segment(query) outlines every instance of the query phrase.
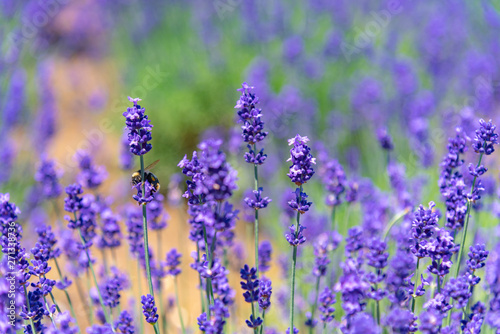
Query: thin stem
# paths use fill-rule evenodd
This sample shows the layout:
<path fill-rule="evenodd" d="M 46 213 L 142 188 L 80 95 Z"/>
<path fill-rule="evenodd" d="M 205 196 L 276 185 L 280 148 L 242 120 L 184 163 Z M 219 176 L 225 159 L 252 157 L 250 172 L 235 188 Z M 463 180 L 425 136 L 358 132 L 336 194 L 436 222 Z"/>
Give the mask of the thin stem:
<path fill-rule="evenodd" d="M 211 256 L 209 251 L 207 233 L 205 224 L 203 224 L 203 234 L 205 245 L 205 250 L 209 266 L 211 266 Z M 211 286 L 211 279 L 207 277 L 206 281 L 206 285 L 207 301 L 208 302 L 207 307 L 208 313 L 210 316 L 210 310 L 211 300 L 210 296 Z"/>
<path fill-rule="evenodd" d="M 253 319 L 256 319 L 255 312 L 254 302 L 252 301 L 251 305 L 252 311 Z M 257 334 L 257 328 L 255 328 L 253 329 L 254 333 L 255 334 Z"/>
<path fill-rule="evenodd" d="M 149 255 L 148 232 L 147 223 L 147 215 L 146 204 L 145 201 L 142 205 L 143 221 L 143 228 L 144 246 L 146 269 L 147 278 L 149 289 L 150 294 L 154 301 L 154 291 L 152 282 L 150 262 Z M 145 179 L 144 177 L 145 173 L 144 162 L 144 158 L 142 154 L 140 157 L 141 172 L 142 188 L 142 199 L 144 199 L 146 190 L 145 189 L 146 185 L 145 184 Z M 157 321 L 154 325 L 155 333 L 158 334 L 159 332 Z"/>
<path fill-rule="evenodd" d="M 141 260 L 137 259 L 137 265 L 138 281 L 138 285 L 139 295 L 141 295 L 142 288 L 141 277 L 141 272 L 140 261 Z M 144 333 L 144 319 L 141 315 L 140 309 L 138 307 L 137 312 L 137 317 L 139 318 L 140 326 L 140 332 L 143 333 Z"/>
<path fill-rule="evenodd" d="M 178 312 L 180 322 L 182 330 L 182 333 L 185 334 L 185 329 L 182 314 L 179 301 L 178 284 L 177 280 L 177 276 L 175 276 L 174 279 L 174 284 L 176 301 Z"/>
<path fill-rule="evenodd" d="M 90 256 L 86 247 L 85 242 L 85 241 L 81 232 L 81 228 L 78 228 L 78 232 L 89 264 L 93 278 L 96 289 L 98 293 L 99 300 L 107 323 L 111 325 L 112 331 L 115 332 L 113 325 L 112 319 L 110 317 L 104 304 L 103 298 L 97 281 L 95 273 Z M 75 221 L 77 220 L 76 217 L 76 213 L 74 213 L 75 217 Z"/>
<path fill-rule="evenodd" d="M 255 267 L 257 271 L 256 274 L 258 278 L 259 276 L 259 216 L 258 211 L 259 210 L 255 209 L 255 216 L 254 229 L 255 237 L 254 235 L 255 249 Z M 254 187 L 255 191 L 259 192 L 258 170 L 258 165 L 254 163 Z M 253 149 L 255 153 L 256 154 L 257 154 L 257 150 L 256 143 L 253 144 Z"/>
<path fill-rule="evenodd" d="M 293 327 L 294 319 L 294 305 L 295 283 L 296 266 L 297 252 L 297 246 L 293 246 L 292 265 L 291 287 L 290 310 L 290 333 L 294 333 L 294 325 Z M 297 237 L 299 232 L 300 218 L 300 213 L 301 212 L 297 211 L 295 230 L 295 237 Z M 299 191 L 299 196 L 298 203 L 302 202 L 301 201 L 302 186 L 301 184 Z"/>
<path fill-rule="evenodd" d="M 312 306 L 311 313 L 311 322 L 313 322 L 315 312 L 317 305 L 318 297 L 319 293 L 319 289 L 320 281 L 321 276 L 318 276 L 316 281 L 315 292 L 315 297 L 314 302 Z M 313 332 L 313 328 L 311 325 L 309 328 L 309 333 L 312 334 Z"/>
<path fill-rule="evenodd" d="M 101 251 L 101 255 L 103 260 L 103 264 L 106 276 L 108 276 L 109 275 L 107 259 L 106 257 L 105 250 L 106 249 L 102 248 L 99 250 Z"/>
<path fill-rule="evenodd" d="M 48 313 L 49 313 L 48 315 L 54 328 L 57 330 L 57 327 L 54 321 L 52 313 L 50 311 L 50 307 L 49 307 L 47 302 L 46 299 L 45 295 L 42 296 L 44 301 L 45 307 Z"/>
<path fill-rule="evenodd" d="M 162 283 L 160 279 L 159 282 L 158 286 L 159 310 L 161 319 L 162 329 L 163 332 L 166 333 L 167 321 L 166 316 L 166 312 L 163 311 L 163 304 L 162 287 Z M 157 230 L 155 234 L 156 234 L 157 238 L 157 254 L 159 260 L 163 253 L 162 250 L 161 234 L 161 230 Z"/>
<path fill-rule="evenodd" d="M 389 233 L 392 228 L 395 224 L 397 222 L 409 212 L 409 208 L 406 208 L 406 209 L 395 215 L 391 220 L 388 225 L 386 230 L 384 234 L 384 238 L 382 239 L 386 240 Z"/>
<path fill-rule="evenodd" d="M 75 311 L 74 310 L 71 299 L 66 289 L 63 290 L 66 296 L 70 309 L 72 315 L 75 320 L 76 325 L 78 328 L 79 333 L 81 333 L 80 326 L 79 326 Z M 57 258 L 54 257 L 54 260 L 58 274 L 59 274 L 61 281 L 63 280 L 63 276 L 58 263 Z"/>
<path fill-rule="evenodd" d="M 26 299 L 26 301 L 28 312 L 28 313 L 32 312 L 30 310 L 30 300 L 29 302 L 28 292 L 26 288 L 26 285 L 23 285 L 24 290 Z M 34 334 L 37 334 L 36 327 L 35 329 L 34 323 L 32 317 L 30 317 L 30 325 L 32 330 Z"/>
<path fill-rule="evenodd" d="M 264 333 L 263 332 L 264 327 L 265 323 L 265 318 L 266 310 L 263 310 L 262 317 L 262 324 L 260 330 L 260 334 Z"/>
<path fill-rule="evenodd" d="M 415 282 L 413 294 L 412 305 L 412 311 L 414 314 L 416 299 L 416 291 L 418 284 L 419 268 L 420 258 L 418 258 L 416 267 L 415 272 Z"/>
<path fill-rule="evenodd" d="M 201 274 L 199 273 L 198 273 L 200 289 L 200 299 L 202 311 L 201 313 L 205 313 L 205 302 L 203 296 L 202 287 L 203 287 Z M 200 259 L 200 253 L 199 244 L 200 243 L 196 242 L 197 254 L 197 260 L 199 263 Z"/>

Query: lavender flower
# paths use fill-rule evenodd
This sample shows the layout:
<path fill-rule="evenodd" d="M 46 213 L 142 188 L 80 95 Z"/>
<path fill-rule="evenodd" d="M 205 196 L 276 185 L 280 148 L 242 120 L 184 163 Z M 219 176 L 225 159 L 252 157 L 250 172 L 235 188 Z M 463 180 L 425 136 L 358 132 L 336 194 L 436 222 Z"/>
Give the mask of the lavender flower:
<path fill-rule="evenodd" d="M 470 271 L 473 272 L 476 270 L 484 267 L 486 263 L 485 263 L 488 256 L 490 252 L 486 250 L 486 246 L 483 244 L 477 244 L 474 246 L 470 246 L 470 250 L 468 254 L 469 258 L 467 261 L 467 266 Z"/>
<path fill-rule="evenodd" d="M 333 306 L 336 302 L 335 294 L 330 288 L 326 287 L 320 294 L 318 300 L 319 304 L 320 318 L 324 323 L 328 323 L 334 320 L 334 315 L 335 309 Z"/>
<path fill-rule="evenodd" d="M 384 320 L 383 323 L 391 329 L 393 333 L 400 334 L 404 334 L 416 332 L 418 328 L 416 322 L 417 318 L 411 311 L 397 307 L 394 307 L 390 312 Z"/>
<path fill-rule="evenodd" d="M 149 227 L 153 230 L 161 230 L 167 227 L 167 221 L 169 217 L 167 212 L 164 210 L 163 206 L 164 196 L 158 192 L 154 197 L 152 201 L 148 203 L 147 208 L 146 206 Z"/>
<path fill-rule="evenodd" d="M 429 252 L 426 246 L 428 241 L 435 233 L 435 228 L 438 224 L 438 214 L 433 210 L 435 206 L 435 202 L 430 202 L 428 210 L 421 205 L 419 207 L 416 211 L 414 215 L 414 219 L 412 223 L 411 238 L 412 243 L 410 247 L 411 251 L 417 258 L 421 258 L 429 256 Z"/>
<path fill-rule="evenodd" d="M 48 199 L 57 198 L 61 194 L 62 190 L 59 180 L 62 176 L 62 172 L 56 168 L 54 160 L 50 160 L 43 154 L 42 160 L 39 166 L 35 175 L 35 179 L 40 185 L 43 196 Z"/>
<path fill-rule="evenodd" d="M 287 161 L 292 161 L 292 166 L 290 166 L 289 173 L 286 175 L 298 186 L 300 186 L 307 182 L 315 173 L 312 165 L 316 164 L 316 160 L 310 153 L 311 149 L 306 144 L 309 140 L 307 136 L 296 135 L 296 137 L 289 139 L 288 144 L 294 146 L 290 151 L 291 157 Z"/>
<path fill-rule="evenodd" d="M 152 140 L 151 130 L 153 126 L 150 123 L 150 121 L 145 113 L 145 108 L 143 108 L 137 103 L 142 100 L 136 97 L 135 99 L 128 97 L 129 101 L 133 103 L 134 107 L 130 107 L 122 114 L 126 119 L 126 126 L 128 130 L 128 144 L 130 148 L 130 152 L 136 155 L 143 155 L 147 153 L 152 149 L 152 145 L 148 142 Z"/>
<path fill-rule="evenodd" d="M 255 199 L 248 197 L 245 198 L 245 202 L 249 207 L 254 209 L 257 210 L 262 209 L 267 207 L 268 205 L 272 200 L 267 197 L 262 198 L 261 194 L 263 190 L 261 186 L 258 190 L 254 190 L 253 193 L 255 197 Z"/>
<path fill-rule="evenodd" d="M 302 192 L 300 188 L 297 188 L 295 192 L 296 197 L 288 202 L 290 208 L 294 209 L 293 210 L 297 211 L 301 214 L 303 214 L 308 211 L 312 203 L 307 201 L 308 195 L 304 192 Z"/>
<path fill-rule="evenodd" d="M 239 109 L 237 113 L 240 118 L 240 121 L 243 123 L 242 127 L 243 132 L 242 136 L 245 142 L 252 144 L 262 141 L 266 137 L 268 133 L 263 131 L 262 132 L 264 124 L 261 119 L 261 110 L 255 106 L 259 103 L 259 98 L 251 91 L 255 88 L 246 83 L 242 83 L 242 88 L 238 89 L 242 93 L 234 108 Z M 254 154 L 251 160 L 255 160 L 255 156 Z"/>
<path fill-rule="evenodd" d="M 494 152 L 494 145 L 498 143 L 498 134 L 494 132 L 496 131 L 496 126 L 492 124 L 491 119 L 488 123 L 482 119 L 479 120 L 480 126 L 476 131 L 473 145 L 472 145 L 476 153 L 479 153 L 489 155 Z"/>
<path fill-rule="evenodd" d="M 441 327 L 443 316 L 443 315 L 432 310 L 428 310 L 420 314 L 420 324 L 419 329 L 422 333 L 427 334 L 435 334 L 439 333 Z"/>
<path fill-rule="evenodd" d="M 265 240 L 260 243 L 259 248 L 259 268 L 260 272 L 266 272 L 270 269 L 270 265 L 273 248 L 272 250 L 272 243 L 267 240 Z"/>
<path fill-rule="evenodd" d="M 256 274 L 257 272 L 255 268 L 250 268 L 246 263 L 240 271 L 240 276 L 244 281 L 240 282 L 241 287 L 245 292 L 243 295 L 247 303 L 252 303 L 258 301 L 259 295 L 259 281 Z"/>
<path fill-rule="evenodd" d="M 151 324 L 155 324 L 158 320 L 157 307 L 156 309 L 154 298 L 149 294 L 148 294 L 144 296 L 141 296 L 141 302 L 143 310 L 143 313 L 147 322 Z"/>
<path fill-rule="evenodd" d="M 180 260 L 179 260 L 182 256 L 174 247 L 172 250 L 167 253 L 166 258 L 165 266 L 169 269 L 167 269 L 167 274 L 175 277 L 181 273 L 181 269 L 177 268 L 180 264 Z"/>
<path fill-rule="evenodd" d="M 124 334 L 134 334 L 135 332 L 135 328 L 133 322 L 133 318 L 127 310 L 125 310 L 120 313 L 119 318 L 115 321 L 114 326 L 117 330 Z"/>
<path fill-rule="evenodd" d="M 264 277 L 264 278 L 260 279 L 258 293 L 259 293 L 258 298 L 258 303 L 261 309 L 265 311 L 266 310 L 271 306 L 271 301 L 270 301 L 272 293 L 272 282 L 271 280 Z"/>
<path fill-rule="evenodd" d="M 89 189 L 94 189 L 98 187 L 106 179 L 108 175 L 104 167 L 105 166 L 95 166 L 89 153 L 81 150 L 76 153 L 75 158 L 78 162 L 80 170 L 80 172 L 77 177 L 78 183 Z"/>
<path fill-rule="evenodd" d="M 292 225 L 289 227 L 290 233 L 285 234 L 286 239 L 289 243 L 292 246 L 296 247 L 301 244 L 303 244 L 306 240 L 306 239 L 303 234 L 303 231 L 307 228 L 299 224 L 298 232 L 295 225 Z"/>
<path fill-rule="evenodd" d="M 377 135 L 380 145 L 383 149 L 388 151 L 392 151 L 394 148 L 393 142 L 391 137 L 388 133 L 386 129 L 385 129 L 382 128 L 377 131 Z"/>
<path fill-rule="evenodd" d="M 330 241 L 327 235 L 323 234 L 317 239 L 313 246 L 314 248 L 315 264 L 313 268 L 313 275 L 318 277 L 325 276 L 328 264 L 330 263 L 330 259 L 328 257 L 330 250 L 331 252 L 330 245 Z"/>
<path fill-rule="evenodd" d="M 466 276 L 460 276 L 457 278 L 450 278 L 449 282 L 445 286 L 443 289 L 445 295 L 449 296 L 457 303 L 453 306 L 458 309 L 464 308 L 467 304 L 468 301 L 471 296 L 469 289 L 469 284 L 468 284 Z"/>
<path fill-rule="evenodd" d="M 332 159 L 322 163 L 319 172 L 324 186 L 328 193 L 326 197 L 326 204 L 330 206 L 339 206 L 342 202 L 341 196 L 345 191 L 347 186 L 347 182 L 346 178 L 345 173 L 341 164 L 336 160 Z"/>
<path fill-rule="evenodd" d="M 223 332 L 226 321 L 225 319 L 229 317 L 229 313 L 227 307 L 217 298 L 210 307 L 211 317 L 209 318 L 206 313 L 201 314 L 197 321 L 200 331 L 211 334 L 219 333 Z"/>

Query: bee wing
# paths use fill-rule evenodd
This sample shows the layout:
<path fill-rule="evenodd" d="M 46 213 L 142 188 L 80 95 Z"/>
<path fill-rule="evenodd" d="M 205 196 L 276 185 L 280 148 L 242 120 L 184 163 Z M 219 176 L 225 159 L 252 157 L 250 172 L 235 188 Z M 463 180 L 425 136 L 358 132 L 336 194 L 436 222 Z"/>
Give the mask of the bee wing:
<path fill-rule="evenodd" d="M 156 161 L 152 163 L 145 168 L 145 171 L 151 170 L 153 168 L 159 163 L 159 160 L 156 160 Z"/>

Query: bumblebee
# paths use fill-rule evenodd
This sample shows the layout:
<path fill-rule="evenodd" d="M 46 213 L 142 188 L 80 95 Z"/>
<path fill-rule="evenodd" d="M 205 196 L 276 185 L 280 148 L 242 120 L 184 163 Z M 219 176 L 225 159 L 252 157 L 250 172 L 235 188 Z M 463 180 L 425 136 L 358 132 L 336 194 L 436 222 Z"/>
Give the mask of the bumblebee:
<path fill-rule="evenodd" d="M 154 192 L 156 192 L 160 190 L 160 184 L 158 179 L 150 170 L 156 166 L 160 160 L 156 160 L 156 161 L 146 167 L 144 171 L 144 176 L 145 180 L 149 182 L 153 187 L 155 189 Z M 142 182 L 141 174 L 141 170 L 138 170 L 132 174 L 131 181 L 133 185 L 136 185 Z"/>

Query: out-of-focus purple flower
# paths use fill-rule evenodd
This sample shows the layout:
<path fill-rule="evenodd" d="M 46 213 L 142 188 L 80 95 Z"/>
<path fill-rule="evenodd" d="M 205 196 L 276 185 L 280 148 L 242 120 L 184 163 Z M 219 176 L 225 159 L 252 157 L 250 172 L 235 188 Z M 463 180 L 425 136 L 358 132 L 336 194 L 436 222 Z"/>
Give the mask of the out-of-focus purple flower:
<path fill-rule="evenodd" d="M 364 241 L 363 235 L 363 231 L 361 227 L 360 226 L 357 226 L 350 228 L 347 233 L 345 250 L 349 253 L 353 253 L 358 251 L 363 248 L 365 240 Z"/>
<path fill-rule="evenodd" d="M 120 314 L 117 320 L 116 320 L 114 324 L 114 328 L 120 331 L 121 333 L 126 334 L 134 334 L 135 332 L 135 328 L 133 322 L 133 318 L 130 313 L 126 310 L 125 310 L 120 313 Z"/>
<path fill-rule="evenodd" d="M 283 56 L 287 61 L 292 63 L 293 62 L 297 60 L 301 55 L 303 51 L 304 47 L 303 39 L 299 36 L 295 35 L 290 37 L 283 41 L 282 52 L 283 52 Z"/>
<path fill-rule="evenodd" d="M 347 329 L 342 332 L 350 334 L 381 334 L 381 329 L 377 325 L 371 315 L 364 312 L 360 312 L 362 313 L 358 313 L 349 319 L 349 325 Z"/>
<path fill-rule="evenodd" d="M 181 269 L 179 267 L 180 263 L 180 259 L 183 255 L 176 250 L 178 249 L 173 248 L 172 250 L 168 252 L 166 256 L 166 260 L 165 264 L 167 268 L 167 274 L 175 277 L 181 273 Z"/>
<path fill-rule="evenodd" d="M 167 212 L 165 211 L 163 205 L 164 197 L 161 193 L 156 193 L 153 200 L 147 205 L 146 210 L 147 210 L 148 224 L 151 230 L 161 230 L 167 227 L 167 220 L 169 217 Z"/>
<path fill-rule="evenodd" d="M 394 307 L 384 319 L 383 324 L 388 327 L 396 334 L 404 334 L 416 332 L 418 328 L 416 323 L 417 317 L 409 310 L 398 307 Z"/>
<path fill-rule="evenodd" d="M 128 130 L 125 126 L 121 141 L 120 150 L 119 163 L 120 161 L 120 168 L 124 170 L 130 170 L 133 168 L 134 164 L 134 158 L 133 160 L 134 155 L 130 152 L 130 149 L 128 137 Z"/>
<path fill-rule="evenodd" d="M 341 195 L 345 192 L 347 184 L 345 173 L 341 164 L 336 160 L 332 159 L 326 161 L 321 164 L 319 171 L 323 184 L 328 193 L 326 197 L 326 204 L 330 206 L 339 206 L 342 202 Z"/>
<path fill-rule="evenodd" d="M 3 107 L 3 126 L 13 127 L 19 122 L 19 118 L 23 111 L 25 106 L 25 102 L 26 73 L 22 68 L 18 67 L 13 72 L 9 82 L 9 86 L 5 98 L 5 103 Z"/>
<path fill-rule="evenodd" d="M 120 226 L 118 222 L 120 218 L 116 215 L 109 208 L 101 212 L 102 225 L 101 227 L 102 233 L 97 243 L 97 247 L 102 248 L 115 248 L 121 246 L 121 238 L 122 238 Z"/>
<path fill-rule="evenodd" d="M 384 150 L 391 151 L 394 149 L 392 138 L 388 133 L 386 129 L 382 128 L 377 131 L 377 137 L 379 141 L 380 145 Z"/>
<path fill-rule="evenodd" d="M 333 321 L 334 317 L 335 309 L 333 306 L 336 302 L 335 294 L 330 288 L 326 287 L 319 295 L 318 300 L 319 304 L 318 308 L 320 312 L 320 318 L 322 322 L 328 323 Z"/>
<path fill-rule="evenodd" d="M 439 333 L 441 327 L 442 321 L 444 316 L 441 314 L 433 310 L 427 310 L 420 314 L 420 324 L 419 329 L 422 333 L 427 334 L 435 334 Z"/>
<path fill-rule="evenodd" d="M 310 140 L 306 137 L 301 137 L 300 135 L 296 135 L 296 137 L 289 139 L 288 144 L 294 146 L 290 151 L 291 157 L 286 161 L 291 161 L 292 165 L 289 170 L 288 177 L 298 186 L 299 186 L 307 182 L 315 173 L 312 165 L 316 164 L 316 160 L 310 153 L 311 149 L 305 144 Z"/>
<path fill-rule="evenodd" d="M 228 317 L 229 319 L 229 312 L 227 308 L 221 300 L 215 299 L 214 303 L 210 306 L 211 316 L 212 317 L 208 318 L 207 313 L 202 313 L 197 319 L 197 323 L 201 332 L 212 334 L 213 333 L 222 333 L 224 330 L 224 326 Z"/>
<path fill-rule="evenodd" d="M 293 333 L 294 334 L 299 334 L 299 330 L 294 326 Z M 287 328 L 286 333 L 286 334 L 290 334 L 290 328 L 291 327 Z"/>
<path fill-rule="evenodd" d="M 53 137 L 56 132 L 56 124 L 57 110 L 55 97 L 52 88 L 51 78 L 52 72 L 52 63 L 42 62 L 39 66 L 37 75 L 38 77 L 38 84 L 40 88 L 39 95 L 39 103 L 40 107 L 36 116 L 35 127 L 33 141 L 34 139 L 34 146 L 42 152 L 46 150 L 48 141 Z"/>
<path fill-rule="evenodd" d="M 126 126 L 128 130 L 128 143 L 130 150 L 130 152 L 136 155 L 143 155 L 147 153 L 152 149 L 152 145 L 149 143 L 152 139 L 151 131 L 153 126 L 151 125 L 147 115 L 145 113 L 145 108 L 143 108 L 137 103 L 142 100 L 138 98 L 133 99 L 129 97 L 129 101 L 135 105 L 127 109 L 123 114 L 126 119 Z"/>
<path fill-rule="evenodd" d="M 143 313 L 147 322 L 151 324 L 155 324 L 158 320 L 157 307 L 155 306 L 155 302 L 153 297 L 149 294 L 148 295 L 142 296 L 141 295 L 141 300 L 143 311 Z"/>
<path fill-rule="evenodd" d="M 36 171 L 35 175 L 35 179 L 40 185 L 40 189 L 44 197 L 48 199 L 56 198 L 62 193 L 62 188 L 59 182 L 62 175 L 62 171 L 56 168 L 54 160 L 50 160 L 44 155 L 42 155 L 42 160 Z"/>
<path fill-rule="evenodd" d="M 0 134 L 2 139 L 0 142 L 0 161 L 2 161 L 2 167 L 0 170 L 0 185 L 6 182 L 10 179 L 13 164 L 15 156 L 14 141 L 6 134 Z"/>
<path fill-rule="evenodd" d="M 327 234 L 321 234 L 316 240 L 313 245 L 314 249 L 314 261 L 315 263 L 313 269 L 313 275 L 320 277 L 326 275 L 327 267 L 330 262 L 328 255 L 332 251 L 330 242 L 329 238 Z"/>
<path fill-rule="evenodd" d="M 259 248 L 259 271 L 263 273 L 267 272 L 270 268 L 270 264 L 273 250 L 271 242 L 267 240 L 265 240 L 260 243 Z"/>
<path fill-rule="evenodd" d="M 107 178 L 108 174 L 104 166 L 95 166 L 89 153 L 85 151 L 80 150 L 75 154 L 75 158 L 78 162 L 80 170 L 80 172 L 77 177 L 77 181 L 86 188 L 93 189 L 97 188 Z"/>
<path fill-rule="evenodd" d="M 102 296 L 105 307 L 106 306 L 113 308 L 117 307 L 120 303 L 120 291 L 124 289 L 123 283 L 121 277 L 115 273 L 114 275 L 108 278 L 104 283 L 100 285 L 100 291 L 102 291 Z"/>
<path fill-rule="evenodd" d="M 490 156 L 494 151 L 494 145 L 498 144 L 498 135 L 495 131 L 497 127 L 493 124 L 492 124 L 491 120 L 487 122 L 482 119 L 479 120 L 480 126 L 476 131 L 473 145 L 472 145 L 476 153 L 483 153 Z"/>
<path fill-rule="evenodd" d="M 340 291 L 342 294 L 342 306 L 347 316 L 351 316 L 364 310 L 366 305 L 365 299 L 370 286 L 363 278 L 359 270 L 359 265 L 356 259 L 348 258 L 342 263 L 340 265 L 343 270 L 343 273 L 335 287 L 335 291 Z"/>
<path fill-rule="evenodd" d="M 460 276 L 457 278 L 450 278 L 450 279 L 443 289 L 444 294 L 452 298 L 456 303 L 454 307 L 458 309 L 464 308 L 467 304 L 468 301 L 471 296 L 469 289 L 469 284 L 468 284 L 466 276 Z"/>

